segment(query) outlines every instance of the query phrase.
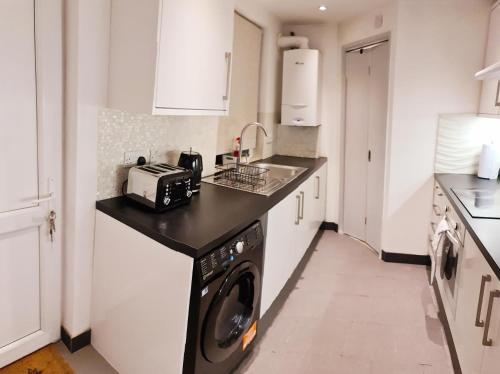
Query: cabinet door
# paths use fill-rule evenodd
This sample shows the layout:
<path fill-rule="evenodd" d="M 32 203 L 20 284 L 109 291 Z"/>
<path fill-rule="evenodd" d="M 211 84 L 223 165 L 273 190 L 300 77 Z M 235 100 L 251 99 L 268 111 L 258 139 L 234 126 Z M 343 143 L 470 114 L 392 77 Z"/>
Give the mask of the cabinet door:
<path fill-rule="evenodd" d="M 297 248 L 297 234 L 300 223 L 299 217 L 300 199 L 299 190 L 296 190 L 269 211 L 268 216 L 266 239 L 264 267 L 261 308 L 261 317 L 266 312 L 278 295 L 295 268 Z"/>
<path fill-rule="evenodd" d="M 463 373 L 477 374 L 480 370 L 483 351 L 482 339 L 483 337 L 483 328 L 476 325 L 476 319 L 483 324 L 486 316 L 488 297 L 492 284 L 491 269 L 478 248 L 469 234 L 466 233 L 459 278 L 457 307 L 453 333 L 454 340 Z M 476 317 L 479 311 L 479 318 Z"/>
<path fill-rule="evenodd" d="M 485 62 L 485 66 L 488 66 L 500 60 L 500 6 L 497 6 L 491 13 Z M 480 113 L 489 114 L 499 114 L 499 107 L 495 106 L 498 80 L 482 80 L 482 88 L 480 106 Z"/>
<path fill-rule="evenodd" d="M 481 374 L 498 374 L 500 371 L 500 281 L 493 274 L 492 276 L 494 280 L 490 291 L 487 295 L 485 292 L 485 299 L 487 299 L 489 309 L 491 305 L 491 311 L 489 314 L 489 327 L 486 338 L 491 340 L 491 346 L 484 346 L 483 362 L 482 363 Z"/>
<path fill-rule="evenodd" d="M 233 36 L 234 12 L 234 0 L 161 0 L 159 26 L 158 52 L 156 72 L 155 107 L 152 112 L 168 109 L 183 111 L 187 114 L 197 111 L 201 114 L 218 113 L 224 115 L 228 106 L 230 79 L 231 56 Z"/>

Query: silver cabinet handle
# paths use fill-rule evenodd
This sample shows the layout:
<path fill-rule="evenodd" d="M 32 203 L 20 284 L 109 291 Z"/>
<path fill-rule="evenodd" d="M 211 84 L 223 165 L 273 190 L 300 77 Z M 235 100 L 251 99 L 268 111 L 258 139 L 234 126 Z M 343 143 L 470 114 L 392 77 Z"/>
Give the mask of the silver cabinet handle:
<path fill-rule="evenodd" d="M 303 191 L 300 192 L 301 200 L 301 206 L 299 218 L 302 219 L 304 219 L 304 195 L 305 195 Z"/>
<path fill-rule="evenodd" d="M 319 199 L 320 197 L 320 176 L 316 176 L 317 184 L 317 190 L 316 194 L 315 199 Z"/>
<path fill-rule="evenodd" d="M 298 195 L 296 195 L 297 203 L 297 213 L 295 223 L 295 225 L 299 225 L 300 221 L 301 217 L 300 219 L 301 200 L 301 197 Z"/>
<path fill-rule="evenodd" d="M 482 307 L 484 295 L 485 286 L 487 282 L 491 282 L 491 275 L 487 274 L 482 276 L 480 287 L 478 303 L 476 316 L 475 325 L 477 327 L 484 327 L 484 321 L 481 320 Z"/>
<path fill-rule="evenodd" d="M 231 70 L 232 56 L 231 52 L 226 52 L 225 55 L 226 63 L 227 67 L 226 78 L 226 89 L 224 97 L 223 95 L 223 100 L 227 100 L 226 101 L 229 99 L 230 79 Z"/>
<path fill-rule="evenodd" d="M 433 205 L 433 210 L 436 216 L 440 216 L 442 215 L 441 210 L 440 210 L 438 205 L 434 204 Z"/>
<path fill-rule="evenodd" d="M 500 290 L 496 290 L 490 292 L 488 307 L 484 330 L 483 335 L 483 339 L 482 344 L 485 346 L 491 346 L 494 344 L 493 343 L 492 339 L 488 338 L 492 312 L 494 300 L 496 298 L 500 298 Z"/>

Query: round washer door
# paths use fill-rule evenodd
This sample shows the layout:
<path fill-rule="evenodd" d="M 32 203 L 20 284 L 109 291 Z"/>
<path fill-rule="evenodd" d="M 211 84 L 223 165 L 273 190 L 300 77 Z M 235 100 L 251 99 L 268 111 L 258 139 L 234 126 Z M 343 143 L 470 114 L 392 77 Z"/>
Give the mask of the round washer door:
<path fill-rule="evenodd" d="M 256 265 L 250 262 L 244 262 L 235 268 L 228 276 L 215 296 L 205 318 L 202 340 L 202 348 L 205 358 L 209 361 L 215 363 L 223 361 L 228 358 L 231 354 L 241 347 L 241 339 L 256 318 L 257 307 L 260 296 L 260 292 L 261 278 L 260 273 Z"/>

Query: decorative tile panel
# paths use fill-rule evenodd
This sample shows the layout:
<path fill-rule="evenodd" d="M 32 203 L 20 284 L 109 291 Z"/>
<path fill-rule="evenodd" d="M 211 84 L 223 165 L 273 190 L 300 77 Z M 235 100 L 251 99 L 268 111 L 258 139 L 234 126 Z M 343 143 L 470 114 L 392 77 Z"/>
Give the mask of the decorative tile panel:
<path fill-rule="evenodd" d="M 435 172 L 440 173 L 475 174 L 477 173 L 479 159 L 483 144 L 493 142 L 500 146 L 500 118 L 483 117 L 472 114 L 464 114 L 462 115 L 442 115 L 439 120 L 435 164 Z"/>

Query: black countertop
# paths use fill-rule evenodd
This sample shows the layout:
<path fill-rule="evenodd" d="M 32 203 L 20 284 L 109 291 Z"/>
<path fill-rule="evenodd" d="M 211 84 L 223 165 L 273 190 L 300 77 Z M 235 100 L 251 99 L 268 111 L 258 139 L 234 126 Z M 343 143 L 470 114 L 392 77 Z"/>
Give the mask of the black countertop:
<path fill-rule="evenodd" d="M 95 204 L 98 210 L 129 226 L 172 249 L 185 254 L 194 258 L 198 258 L 230 239 L 262 216 L 299 186 L 326 162 L 326 158 L 315 159 L 284 156 L 275 156 L 261 161 L 263 162 L 302 167 L 309 169 L 284 187 L 268 197 L 202 182 L 200 193 L 193 196 L 190 204 L 178 207 L 164 213 L 153 213 L 122 196 L 99 201 Z"/>
<path fill-rule="evenodd" d="M 465 225 L 469 233 L 481 251 L 488 263 L 500 280 L 500 219 L 476 218 L 472 217 L 451 189 L 468 188 L 491 189 L 496 189 L 500 188 L 500 183 L 495 180 L 488 180 L 480 179 L 473 175 L 455 174 L 436 174 L 435 177 Z"/>

